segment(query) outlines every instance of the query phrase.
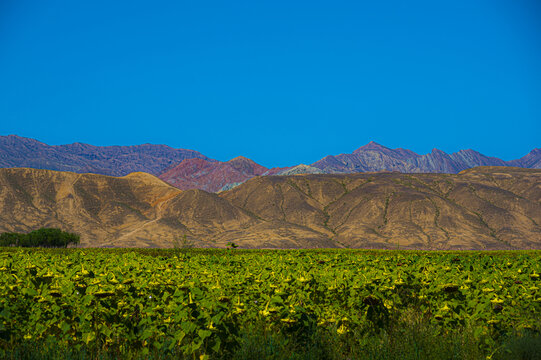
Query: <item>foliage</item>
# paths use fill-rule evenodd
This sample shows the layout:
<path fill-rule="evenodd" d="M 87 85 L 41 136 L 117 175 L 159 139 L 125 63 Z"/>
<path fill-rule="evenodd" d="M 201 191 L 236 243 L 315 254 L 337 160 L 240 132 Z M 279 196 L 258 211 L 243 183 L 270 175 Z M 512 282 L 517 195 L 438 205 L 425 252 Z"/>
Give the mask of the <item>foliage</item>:
<path fill-rule="evenodd" d="M 6 248 L 0 251 L 0 343 L 0 357 L 25 344 L 50 342 L 77 351 L 116 354 L 138 353 L 143 356 L 156 353 L 201 358 L 230 358 L 254 348 L 272 350 L 259 346 L 247 346 L 247 334 L 260 334 L 259 338 L 279 340 L 279 350 L 291 353 L 309 349 L 323 358 L 332 353 L 334 358 L 358 357 L 387 348 L 401 354 L 401 346 L 414 346 L 418 349 L 452 349 L 465 338 L 455 341 L 453 336 L 467 334 L 477 353 L 502 358 L 506 349 L 523 348 L 519 335 L 511 342 L 512 335 L 526 332 L 536 335 L 541 329 L 540 252 L 443 252 L 285 251 L 231 251 L 194 249 L 182 252 L 162 250 L 111 250 L 107 249 L 31 250 Z M 449 340 L 426 344 L 423 333 Z M 396 344 L 395 336 L 405 340 Z M 267 334 L 281 334 L 274 339 Z M 335 344 L 329 352 L 327 344 Z"/>
<path fill-rule="evenodd" d="M 61 247 L 65 248 L 71 244 L 78 244 L 80 241 L 80 236 L 76 234 L 65 232 L 59 229 L 51 228 L 43 228 L 27 233 L 4 233 L 0 234 L 0 246 L 32 247 Z"/>

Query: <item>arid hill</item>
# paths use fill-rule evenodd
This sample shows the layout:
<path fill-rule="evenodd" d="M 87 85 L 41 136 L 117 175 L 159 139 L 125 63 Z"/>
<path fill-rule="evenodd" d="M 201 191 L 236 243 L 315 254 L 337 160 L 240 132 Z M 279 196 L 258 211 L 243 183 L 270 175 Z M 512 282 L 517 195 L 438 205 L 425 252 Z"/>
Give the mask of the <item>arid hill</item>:
<path fill-rule="evenodd" d="M 348 247 L 453 249 L 476 249 L 541 248 L 541 171 L 502 167 L 480 167 L 464 171 L 457 175 L 437 174 L 364 173 L 343 175 L 313 175 L 282 177 L 277 176 L 256 178 L 222 195 L 236 205 L 270 221 L 278 219 L 308 227 L 329 236 L 340 245 Z"/>
<path fill-rule="evenodd" d="M 264 221 L 215 194 L 199 190 L 180 191 L 148 173 L 133 173 L 124 177 L 114 177 L 91 174 L 81 174 L 22 168 L 0 169 L 0 232 L 13 231 L 24 232 L 43 227 L 55 227 L 80 234 L 82 246 L 101 247 L 107 246 L 124 247 L 166 247 L 181 246 L 185 234 L 187 241 L 201 247 L 225 247 L 227 242 L 233 241 L 246 247 L 334 247 L 335 243 L 322 234 L 295 224 L 291 224 L 280 221 Z"/>
<path fill-rule="evenodd" d="M 245 248 L 297 248 L 328 247 L 438 249 L 516 249 L 541 248 L 541 170 L 501 167 L 479 167 L 456 174 L 412 174 L 390 173 L 324 174 L 256 177 L 231 190 L 216 194 L 198 190 L 181 191 L 148 174 L 136 173 L 120 178 L 105 176 L 20 168 L 0 169 L 0 231 L 28 231 L 42 227 L 56 227 L 81 234 L 82 246 L 140 246 L 171 247 L 182 242 L 183 235 L 197 246 L 224 247 L 229 240 Z"/>

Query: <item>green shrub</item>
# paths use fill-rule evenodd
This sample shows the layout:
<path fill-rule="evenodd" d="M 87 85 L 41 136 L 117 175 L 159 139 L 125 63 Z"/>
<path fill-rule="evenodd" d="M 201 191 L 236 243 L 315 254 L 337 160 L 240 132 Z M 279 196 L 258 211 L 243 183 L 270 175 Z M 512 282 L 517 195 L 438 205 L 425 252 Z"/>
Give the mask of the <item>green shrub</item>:
<path fill-rule="evenodd" d="M 52 228 L 43 228 L 27 233 L 4 233 L 0 234 L 0 246 L 33 247 L 61 248 L 65 248 L 70 244 L 78 244 L 80 241 L 80 236 L 76 234 L 62 231 L 63 230 Z"/>

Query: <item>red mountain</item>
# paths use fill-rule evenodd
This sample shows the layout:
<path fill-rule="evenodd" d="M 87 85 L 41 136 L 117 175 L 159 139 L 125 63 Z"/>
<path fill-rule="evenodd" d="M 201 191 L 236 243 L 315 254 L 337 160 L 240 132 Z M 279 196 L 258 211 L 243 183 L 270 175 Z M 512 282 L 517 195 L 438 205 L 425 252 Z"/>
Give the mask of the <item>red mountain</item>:
<path fill-rule="evenodd" d="M 179 164 L 159 176 L 159 178 L 176 187 L 183 190 L 192 189 L 200 189 L 211 192 L 216 192 L 228 189 L 256 176 L 273 173 L 266 168 L 245 157 L 240 156 L 226 162 L 213 161 L 209 161 L 197 158 L 184 160 Z"/>

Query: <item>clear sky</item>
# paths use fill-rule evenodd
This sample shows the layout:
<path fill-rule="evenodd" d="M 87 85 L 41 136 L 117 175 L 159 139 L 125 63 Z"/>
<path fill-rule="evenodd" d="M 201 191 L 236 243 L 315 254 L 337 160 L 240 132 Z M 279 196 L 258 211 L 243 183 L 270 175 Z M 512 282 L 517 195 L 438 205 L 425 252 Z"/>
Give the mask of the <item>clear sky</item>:
<path fill-rule="evenodd" d="M 538 0 L 368 1 L 280 1 L 146 1 L 0 0 L 0 135 L 16 134 L 52 144 L 82 142 L 98 145 L 127 145 L 155 143 L 197 150 L 210 157 L 223 161 L 242 154 L 268 167 L 311 163 L 329 154 L 348 153 L 372 140 L 387 146 L 408 148 L 424 155 L 436 147 L 448 153 L 468 148 L 508 160 L 521 157 L 541 144 L 541 6 Z"/>

